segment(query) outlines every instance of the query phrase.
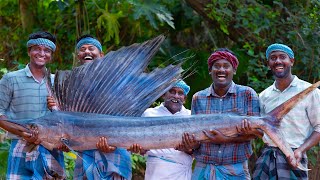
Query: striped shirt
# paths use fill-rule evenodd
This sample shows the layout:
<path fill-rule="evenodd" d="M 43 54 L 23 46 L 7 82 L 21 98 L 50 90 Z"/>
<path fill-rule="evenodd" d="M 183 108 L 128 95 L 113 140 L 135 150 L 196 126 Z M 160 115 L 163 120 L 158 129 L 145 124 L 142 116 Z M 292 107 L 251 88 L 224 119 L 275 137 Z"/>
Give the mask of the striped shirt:
<path fill-rule="evenodd" d="M 40 117 L 45 115 L 48 111 L 46 98 L 48 94 L 46 86 L 46 82 L 45 78 L 42 82 L 39 82 L 33 77 L 28 65 L 27 64 L 26 68 L 16 71 L 5 74 L 0 81 L 0 115 L 6 115 L 10 119 L 16 120 L 23 119 L 32 119 Z"/>
<path fill-rule="evenodd" d="M 46 84 L 46 77 L 40 82 L 33 77 L 28 65 L 23 69 L 8 73 L 0 80 L 0 115 L 4 115 L 13 120 L 30 119 L 38 118 L 45 115 L 48 111 L 46 97 L 48 94 Z M 56 150 L 50 151 L 46 149 L 41 145 L 37 147 L 37 149 L 29 153 L 24 151 L 24 147 L 26 146 L 26 142 L 22 140 L 12 140 L 8 158 L 8 167 L 6 175 L 7 179 L 49 179 L 54 177 L 65 178 L 64 167 L 64 161 L 62 152 Z"/>
<path fill-rule="evenodd" d="M 192 114 L 204 114 L 227 113 L 235 113 L 240 115 L 257 116 L 259 115 L 259 101 L 258 97 L 256 93 L 252 88 L 245 86 L 238 85 L 233 82 L 229 89 L 227 93 L 222 97 L 217 95 L 214 91 L 212 85 L 204 90 L 198 92 L 193 96 L 192 103 Z M 233 143 L 223 144 L 205 143 L 201 143 L 200 148 L 194 151 L 194 154 L 197 161 L 207 164 L 221 165 L 232 164 L 243 162 L 247 160 L 252 153 L 251 142 L 245 142 L 243 143 L 239 143 L 231 144 Z"/>

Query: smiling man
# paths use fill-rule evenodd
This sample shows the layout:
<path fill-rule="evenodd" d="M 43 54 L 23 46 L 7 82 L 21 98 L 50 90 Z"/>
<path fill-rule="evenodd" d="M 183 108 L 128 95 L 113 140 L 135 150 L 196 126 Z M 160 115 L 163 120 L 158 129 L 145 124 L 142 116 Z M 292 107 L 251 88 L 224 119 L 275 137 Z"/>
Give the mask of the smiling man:
<path fill-rule="evenodd" d="M 307 159 L 306 152 L 312 147 L 318 144 L 320 140 L 320 93 L 319 89 L 316 89 L 282 118 L 279 129 L 290 146 L 294 150 L 294 154 L 297 162 L 301 162 L 303 166 L 307 168 Z M 301 80 L 296 76 L 292 74 L 291 69 L 294 64 L 294 53 L 291 48 L 283 44 L 272 44 L 267 48 L 266 53 L 267 63 L 275 78 L 275 82 L 261 93 L 259 97 L 260 101 L 261 114 L 265 114 L 268 113 L 281 104 L 311 85 L 311 84 L 305 81 Z M 308 172 L 297 169 L 297 164 L 292 164 L 291 159 L 287 159 L 283 153 L 276 146 L 266 134 L 263 139 L 267 146 L 263 149 L 261 157 L 257 161 L 253 176 L 253 179 L 308 179 Z"/>
<path fill-rule="evenodd" d="M 4 75 L 0 82 L 0 118 L 15 120 L 32 119 L 43 116 L 48 112 L 46 100 L 46 96 L 48 95 L 47 86 L 47 74 L 46 64 L 50 62 L 56 47 L 55 43 L 56 39 L 53 35 L 47 32 L 40 31 L 30 35 L 27 43 L 28 55 L 30 58 L 29 64 L 23 69 L 16 71 L 10 72 Z M 63 156 L 62 152 L 56 150 L 50 151 L 44 148 L 42 145 L 36 146 L 35 150 L 29 152 L 25 152 L 25 147 L 31 144 L 37 145 L 41 142 L 37 139 L 38 130 L 33 130 L 29 133 L 22 132 L 4 121 L 0 121 L 0 126 L 6 130 L 23 138 L 21 139 L 12 139 L 9 154 L 8 162 L 7 179 L 65 179 Z"/>
<path fill-rule="evenodd" d="M 192 169 L 192 157 L 188 154 L 184 152 L 176 150 L 173 148 L 169 148 L 167 149 L 154 149 L 147 151 L 147 160 L 146 165 L 145 180 L 156 180 L 160 179 L 173 180 L 187 180 L 191 179 Z M 149 108 L 143 113 L 142 117 L 177 116 L 181 116 L 190 115 L 191 111 L 185 108 L 183 105 L 185 102 L 190 88 L 183 80 L 179 80 L 171 89 L 162 96 L 163 102 L 158 106 L 153 108 Z M 145 151 L 141 146 L 137 145 L 133 145 L 130 149 L 132 152 L 145 154 Z"/>
<path fill-rule="evenodd" d="M 102 45 L 101 44 L 97 39 L 90 35 L 82 35 L 77 41 L 76 50 L 77 48 L 77 57 L 81 65 L 92 61 L 98 58 L 103 57 Z"/>
<path fill-rule="evenodd" d="M 213 82 L 211 86 L 194 94 L 192 101 L 192 115 L 201 114 L 230 113 L 234 113 L 245 116 L 259 116 L 259 103 L 257 94 L 252 88 L 245 86 L 238 85 L 233 82 L 233 77 L 236 72 L 239 62 L 233 52 L 225 48 L 221 48 L 212 53 L 208 59 L 208 68 Z M 183 143 L 185 147 L 192 150 L 197 163 L 196 163 L 192 179 L 250 179 L 250 176 L 248 166 L 248 158 L 252 155 L 252 150 L 250 140 L 258 136 L 262 136 L 261 132 L 257 130 L 252 130 L 246 134 L 240 134 L 236 137 L 227 137 L 215 129 L 210 132 L 204 131 L 205 135 L 209 138 L 208 142 L 200 142 L 195 139 L 193 135 L 186 133 L 183 136 Z"/>

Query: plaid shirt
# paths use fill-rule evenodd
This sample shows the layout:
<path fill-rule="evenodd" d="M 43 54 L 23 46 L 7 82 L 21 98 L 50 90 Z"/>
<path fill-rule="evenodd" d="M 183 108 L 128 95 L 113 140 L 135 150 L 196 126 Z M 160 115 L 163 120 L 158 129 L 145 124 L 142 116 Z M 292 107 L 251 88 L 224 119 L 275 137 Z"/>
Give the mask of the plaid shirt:
<path fill-rule="evenodd" d="M 213 87 L 212 85 L 204 90 L 198 92 L 193 96 L 192 103 L 192 114 L 204 114 L 227 113 L 236 113 L 240 115 L 257 116 L 259 115 L 259 101 L 258 97 L 256 93 L 252 88 L 245 86 L 238 85 L 233 82 L 226 95 L 220 97 L 213 91 Z M 243 143 L 239 143 L 231 144 L 233 143 L 223 144 L 205 143 L 201 143 L 200 148 L 194 152 L 195 157 L 197 161 L 207 164 L 221 165 L 232 164 L 246 161 L 252 153 L 251 142 L 245 142 Z"/>

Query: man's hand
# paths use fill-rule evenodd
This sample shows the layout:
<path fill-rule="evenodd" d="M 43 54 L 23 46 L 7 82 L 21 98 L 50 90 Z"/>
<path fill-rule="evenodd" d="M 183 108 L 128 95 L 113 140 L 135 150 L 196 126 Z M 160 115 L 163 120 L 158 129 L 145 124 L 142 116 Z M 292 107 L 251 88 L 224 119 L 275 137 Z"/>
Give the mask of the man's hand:
<path fill-rule="evenodd" d="M 22 132 L 22 138 L 29 143 L 32 143 L 37 145 L 41 143 L 41 141 L 38 137 L 39 132 L 37 127 L 31 127 L 29 134 L 28 132 Z"/>
<path fill-rule="evenodd" d="M 185 132 L 182 137 L 182 147 L 183 145 L 186 150 L 193 149 L 198 149 L 200 146 L 200 142 L 195 139 L 195 135 L 194 134 L 190 135 L 189 133 Z"/>
<path fill-rule="evenodd" d="M 65 145 L 63 144 L 59 146 L 58 145 L 57 150 L 59 150 L 64 152 L 68 152 L 71 150 Z"/>
<path fill-rule="evenodd" d="M 294 156 L 296 159 L 296 166 L 298 166 L 298 164 L 301 160 L 303 156 L 304 152 L 302 151 L 298 148 L 294 151 Z"/>
<path fill-rule="evenodd" d="M 131 153 L 134 153 L 143 155 L 148 151 L 144 149 L 138 144 L 133 144 L 133 145 L 129 147 L 130 148 L 126 150 L 133 152 Z"/>
<path fill-rule="evenodd" d="M 220 144 L 229 142 L 228 140 L 230 139 L 217 130 L 210 130 L 209 132 L 205 130 L 203 130 L 203 132 L 209 139 L 209 141 L 215 143 Z"/>
<path fill-rule="evenodd" d="M 99 140 L 96 145 L 97 149 L 102 152 L 106 153 L 110 153 L 115 151 L 116 149 L 117 148 L 113 146 L 109 146 L 107 140 L 107 138 L 105 137 L 100 137 Z"/>
<path fill-rule="evenodd" d="M 47 106 L 49 110 L 53 110 L 54 108 L 55 106 L 56 108 L 56 104 L 53 97 L 51 96 L 47 96 Z"/>
<path fill-rule="evenodd" d="M 243 119 L 241 123 L 241 126 L 236 126 L 236 128 L 239 134 L 242 135 L 255 135 L 257 137 L 262 138 L 263 136 L 263 132 L 260 130 L 253 128 L 252 129 L 251 122 L 249 120 L 245 119 Z"/>
<path fill-rule="evenodd" d="M 192 155 L 192 149 L 188 149 L 181 143 L 180 142 L 177 146 L 176 145 L 174 149 L 180 151 L 184 152 L 190 155 Z"/>

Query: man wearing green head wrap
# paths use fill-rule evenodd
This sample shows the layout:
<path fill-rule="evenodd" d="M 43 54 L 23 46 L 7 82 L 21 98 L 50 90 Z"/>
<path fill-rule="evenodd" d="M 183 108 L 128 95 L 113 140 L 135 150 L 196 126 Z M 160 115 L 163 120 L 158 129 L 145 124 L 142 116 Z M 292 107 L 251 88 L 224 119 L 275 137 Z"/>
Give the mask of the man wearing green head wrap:
<path fill-rule="evenodd" d="M 307 159 L 306 152 L 312 147 L 318 144 L 320 140 L 320 104 L 320 93 L 319 89 L 317 89 L 304 99 L 286 115 L 282 119 L 279 129 L 290 146 L 293 150 L 297 163 L 301 162 L 307 169 Z M 266 53 L 267 63 L 275 78 L 275 83 L 266 89 L 259 95 L 260 103 L 261 115 L 268 113 L 278 106 L 311 85 L 311 84 L 298 78 L 297 76 L 293 75 L 291 71 L 295 61 L 292 49 L 286 45 L 282 44 L 272 44 L 267 48 Z M 263 149 L 262 154 L 256 163 L 256 166 L 253 175 L 253 179 L 308 179 L 308 172 L 297 169 L 297 164 L 293 164 L 291 159 L 287 159 L 283 153 L 276 146 L 267 135 L 263 135 L 263 140 L 267 146 Z"/>

